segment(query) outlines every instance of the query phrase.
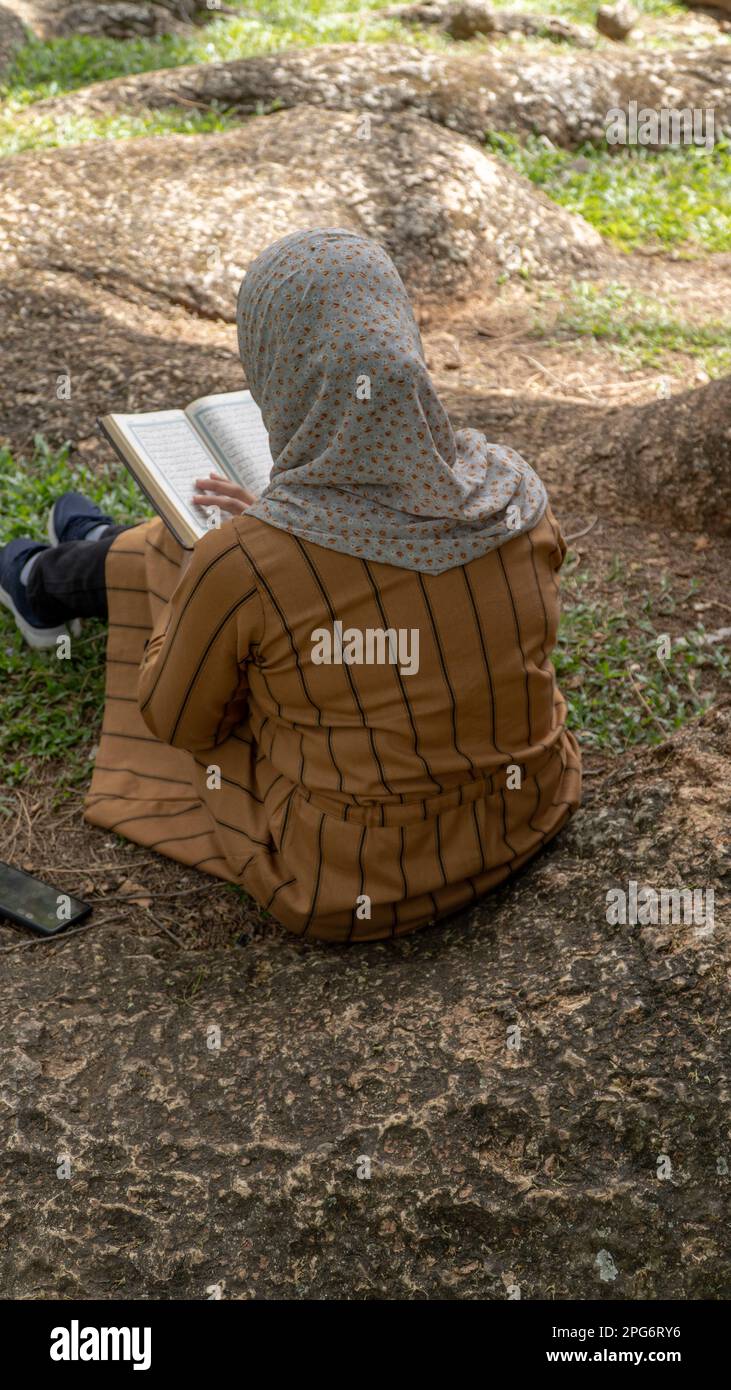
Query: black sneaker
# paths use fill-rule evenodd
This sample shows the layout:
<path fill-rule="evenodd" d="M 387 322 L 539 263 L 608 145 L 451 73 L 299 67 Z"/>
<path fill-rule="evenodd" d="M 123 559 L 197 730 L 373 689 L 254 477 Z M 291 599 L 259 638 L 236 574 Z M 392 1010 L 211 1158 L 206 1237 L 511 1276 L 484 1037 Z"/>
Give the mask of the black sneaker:
<path fill-rule="evenodd" d="M 73 541 L 88 539 L 88 533 L 100 526 L 114 526 L 113 519 L 101 512 L 97 505 L 79 493 L 71 491 L 64 494 L 55 501 L 49 513 L 48 524 L 48 535 L 52 545 Z"/>
<path fill-rule="evenodd" d="M 0 602 L 10 610 L 25 641 L 34 649 L 47 649 L 55 647 L 58 636 L 69 636 L 67 626 L 47 627 L 39 623 L 30 605 L 26 585 L 20 581 L 20 575 L 25 565 L 33 555 L 50 547 L 29 538 L 16 538 L 0 549 Z"/>

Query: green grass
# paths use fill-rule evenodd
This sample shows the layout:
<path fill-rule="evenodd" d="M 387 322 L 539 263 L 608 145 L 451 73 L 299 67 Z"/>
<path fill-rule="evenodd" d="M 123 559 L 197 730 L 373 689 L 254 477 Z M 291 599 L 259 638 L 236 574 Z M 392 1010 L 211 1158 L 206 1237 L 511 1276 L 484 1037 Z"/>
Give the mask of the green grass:
<path fill-rule="evenodd" d="M 731 250 L 731 143 L 721 140 L 710 153 L 694 146 L 654 153 L 642 147 L 619 150 L 614 153 L 587 145 L 577 152 L 555 148 L 537 135 L 522 141 L 516 134 L 503 132 L 487 136 L 487 147 L 505 159 L 558 204 L 582 216 L 621 250 L 630 251 L 637 247 L 679 248 L 690 253 L 701 251 L 718 252 Z"/>
<path fill-rule="evenodd" d="M 633 288 L 614 282 L 601 286 L 586 282 L 576 282 L 571 286 L 570 299 L 562 301 L 562 307 L 552 326 L 538 324 L 534 334 L 545 342 L 590 338 L 608 348 L 627 369 L 650 367 L 680 375 L 687 369 L 686 358 L 691 356 L 711 379 L 731 372 L 731 325 L 721 320 L 707 320 L 700 325 L 672 315 L 667 307 L 654 298 L 640 294 Z"/>
<path fill-rule="evenodd" d="M 725 647 L 703 645 L 701 627 L 685 634 L 686 646 L 676 648 L 666 666 L 656 657 L 656 642 L 675 610 L 668 587 L 631 610 L 591 598 L 592 578 L 588 573 L 573 573 L 564 582 L 564 613 L 555 664 L 570 707 L 571 724 L 587 747 L 616 751 L 637 743 L 655 743 L 708 705 L 711 691 L 700 692 L 700 677 L 708 667 L 716 676 L 729 674 L 729 658 Z M 104 625 L 87 620 L 79 637 L 71 637 L 71 660 L 59 660 L 54 652 L 34 653 L 24 644 L 8 611 L 0 608 L 0 647 L 5 675 L 0 726 L 0 756 L 5 786 L 21 785 L 46 764 L 53 764 L 57 799 L 88 780 L 92 750 L 100 729 L 104 692 Z M 150 513 L 133 482 L 122 470 L 93 473 L 69 462 L 67 449 L 52 451 L 39 437 L 33 458 L 14 460 L 7 449 L 0 450 L 6 520 L 0 527 L 0 543 L 19 535 L 45 536 L 47 510 L 60 492 L 72 488 L 82 490 L 119 521 L 135 522 Z M 626 671 L 629 666 L 655 716 L 653 719 L 636 696 Z M 617 596 L 623 593 L 623 573 L 620 565 L 613 578 Z"/>
<path fill-rule="evenodd" d="M 668 632 L 679 606 L 666 579 L 658 592 L 626 606 L 624 565 L 618 561 L 610 580 L 616 587 L 618 606 L 592 598 L 594 583 L 592 574 L 584 570 L 568 574 L 562 585 L 563 617 L 554 659 L 557 676 L 569 707 L 569 722 L 585 747 L 618 753 L 633 745 L 658 743 L 714 702 L 714 686 L 731 675 L 731 658 L 725 645 L 707 645 L 702 624 L 683 632 L 683 642 L 672 641 L 670 658 L 663 662 L 657 655 L 658 638 Z"/>
<path fill-rule="evenodd" d="M 418 37 L 420 46 L 443 47 L 450 42 L 430 29 L 417 31 L 392 20 L 379 20 L 377 14 L 366 25 L 358 15 L 379 8 L 368 0 L 311 0 L 307 3 L 292 0 L 274 5 L 271 0 L 245 0 L 246 15 L 236 19 L 217 19 L 189 34 L 123 40 L 81 35 L 46 40 L 33 40 L 19 51 L 4 77 L 0 90 L 0 100 L 11 100 L 19 105 L 62 94 L 99 81 L 157 69 L 261 55 L 287 48 L 363 40 L 413 42 Z"/>
<path fill-rule="evenodd" d="M 180 108 L 170 108 L 159 112 L 121 113 L 105 117 L 82 115 L 58 119 L 48 114 L 28 112 L 19 120 L 17 115 L 0 114 L 0 156 L 16 154 L 25 150 L 55 147 L 101 139 L 112 140 L 175 133 L 191 135 L 223 131 L 241 123 L 239 119 L 220 110 L 193 111 Z"/>
<path fill-rule="evenodd" d="M 22 785 L 38 767 L 51 762 L 57 764 L 57 797 L 89 777 L 91 749 L 98 734 L 104 695 L 104 625 L 95 621 L 85 622 L 81 636 L 71 638 L 71 660 L 59 660 L 54 653 L 33 652 L 24 644 L 7 609 L 0 607 L 0 648 L 3 671 L 2 716 L 0 723 L 0 762 L 5 786 Z M 0 543 L 23 534 L 45 539 L 47 512 L 58 494 L 69 489 L 82 490 L 121 523 L 141 520 L 150 510 L 129 475 L 122 469 L 111 474 L 94 474 L 68 461 L 68 448 L 53 451 L 38 437 L 32 460 L 14 459 L 7 449 L 0 448 L 4 519 L 0 527 Z"/>
<path fill-rule="evenodd" d="M 121 465 L 115 466 L 113 472 L 92 472 L 81 464 L 69 461 L 69 445 L 54 450 L 41 436 L 36 436 L 33 456 L 28 460 L 21 458 L 15 460 L 8 447 L 0 446 L 0 471 L 3 493 L 3 517 L 0 523 L 0 544 L 19 536 L 39 534 L 45 536 L 47 512 L 61 492 L 73 489 L 82 491 L 122 524 L 135 522 L 152 513 L 131 476 Z"/>

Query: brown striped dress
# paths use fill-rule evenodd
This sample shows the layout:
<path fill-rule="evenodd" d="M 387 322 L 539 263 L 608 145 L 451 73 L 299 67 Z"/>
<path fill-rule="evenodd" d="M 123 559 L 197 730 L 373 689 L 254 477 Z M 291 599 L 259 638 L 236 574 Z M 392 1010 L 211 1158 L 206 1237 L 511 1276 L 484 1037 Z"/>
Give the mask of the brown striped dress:
<path fill-rule="evenodd" d="M 119 534 L 107 556 L 109 630 L 103 730 L 86 807 L 87 820 L 189 866 L 240 884 L 283 925 L 298 934 L 330 941 L 368 940 L 407 932 L 468 904 L 506 879 L 556 834 L 580 802 L 580 758 L 549 658 L 556 639 L 559 610 L 557 573 L 566 549 L 550 508 L 534 529 L 467 563 L 433 576 L 323 548 L 245 514 L 227 522 L 198 542 L 188 571 L 179 579 L 181 550 L 158 519 Z M 338 622 L 355 629 L 419 629 L 419 669 L 409 675 L 395 662 L 320 664 L 313 660 L 313 632 Z"/>

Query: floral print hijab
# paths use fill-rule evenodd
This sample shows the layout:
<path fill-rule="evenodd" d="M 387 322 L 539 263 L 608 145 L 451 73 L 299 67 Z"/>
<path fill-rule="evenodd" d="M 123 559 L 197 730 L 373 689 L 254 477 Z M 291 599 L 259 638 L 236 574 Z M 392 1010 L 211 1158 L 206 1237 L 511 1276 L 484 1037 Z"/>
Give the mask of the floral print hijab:
<path fill-rule="evenodd" d="M 264 521 L 323 547 L 433 575 L 468 562 L 536 525 L 548 503 L 542 482 L 518 453 L 490 442 L 475 429 L 453 430 L 426 368 L 420 335 L 403 282 L 382 246 L 349 230 L 326 229 L 290 234 L 267 248 L 251 265 L 240 287 L 237 310 L 239 350 L 250 390 L 262 413 L 274 462 L 268 487 L 249 512 Z"/>

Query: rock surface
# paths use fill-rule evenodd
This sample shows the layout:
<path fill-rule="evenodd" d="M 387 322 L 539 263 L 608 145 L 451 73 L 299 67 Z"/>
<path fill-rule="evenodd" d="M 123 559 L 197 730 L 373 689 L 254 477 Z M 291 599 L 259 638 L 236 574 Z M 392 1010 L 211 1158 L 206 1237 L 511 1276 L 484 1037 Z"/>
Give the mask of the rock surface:
<path fill-rule="evenodd" d="M 407 46 L 342 44 L 288 51 L 267 56 L 164 70 L 93 84 L 71 94 L 35 104 L 33 111 L 67 114 L 165 108 L 187 102 L 205 106 L 215 104 L 246 114 L 302 104 L 377 115 L 407 111 L 480 141 L 488 130 L 538 131 L 560 146 L 575 147 L 585 142 L 604 143 L 609 109 L 627 109 L 631 100 L 650 108 L 714 107 L 717 132 L 731 129 L 731 47 L 725 46 L 669 52 L 595 52 L 563 50 L 548 54 L 516 53 L 509 48 L 479 53 L 421 51 Z"/>
<path fill-rule="evenodd" d="M 549 275 L 558 269 L 584 270 L 595 266 L 603 248 L 600 236 L 581 219 L 555 206 L 518 174 L 459 135 L 407 114 L 373 120 L 369 132 L 355 113 L 298 108 L 249 121 L 244 127 L 220 135 L 132 140 L 109 147 L 101 142 L 16 156 L 0 164 L 0 263 L 10 275 L 14 268 L 35 266 L 92 278 L 123 295 L 132 286 L 203 315 L 234 321 L 236 292 L 248 262 L 269 242 L 295 228 L 345 224 L 380 239 L 390 251 L 406 282 L 423 293 L 463 291 L 498 272 Z"/>
<path fill-rule="evenodd" d="M 513 885 L 450 922 L 401 942 L 347 949 L 307 947 L 271 927 L 237 947 L 205 946 L 215 920 L 215 899 L 200 911 L 201 951 L 179 950 L 165 937 L 143 938 L 109 924 L 65 942 L 2 955 L 0 1006 L 3 1015 L 0 1174 L 0 1292 L 8 1298 L 205 1298 L 217 1283 L 227 1298 L 506 1298 L 511 1286 L 527 1299 L 724 1299 L 731 1293 L 728 973 L 728 813 L 731 808 L 731 709 L 726 705 L 651 753 L 628 755 L 556 845 Z M 631 880 L 657 887 L 714 887 L 716 924 L 609 925 L 605 894 Z"/>
<path fill-rule="evenodd" d="M 592 47 L 595 41 L 592 31 L 551 16 L 527 13 L 520 10 L 497 10 L 482 0 L 432 0 L 432 3 L 396 5 L 375 13 L 421 27 L 437 26 L 455 40 L 469 41 L 477 36 L 519 36 L 548 38 L 557 42 L 570 42 L 582 47 Z"/>
<path fill-rule="evenodd" d="M 98 35 L 121 39 L 143 36 L 151 37 L 185 31 L 186 26 L 163 3 L 138 3 L 134 0 L 112 0 L 108 3 L 95 3 L 91 0 L 82 0 L 82 3 L 73 4 L 60 11 L 51 30 L 51 37 L 69 36 L 73 34 Z"/>
<path fill-rule="evenodd" d="M 731 375 L 666 401 L 607 413 L 598 429 L 576 443 L 586 464 L 599 464 L 603 478 L 614 475 L 622 492 L 636 501 L 638 511 L 660 523 L 674 524 L 686 531 L 704 531 L 712 534 L 731 535 Z M 603 482 L 598 490 L 606 498 Z"/>
<path fill-rule="evenodd" d="M 731 375 L 658 402 L 604 409 L 566 405 L 544 407 L 549 417 L 542 430 L 546 442 L 541 451 L 541 471 L 567 499 L 573 489 L 591 509 L 678 528 L 683 531 L 731 536 Z M 528 422 L 525 414 L 516 433 L 509 419 L 496 424 L 493 400 L 447 394 L 450 414 L 456 425 L 482 429 L 491 437 L 500 437 L 519 451 L 529 449 L 529 438 L 523 438 Z"/>
<path fill-rule="evenodd" d="M 44 39 L 80 34 L 124 38 L 183 32 L 194 23 L 204 22 L 214 17 L 216 12 L 207 8 L 204 0 L 7 0 L 8 6 L 36 37 Z"/>
<path fill-rule="evenodd" d="M 639 17 L 636 11 L 623 0 L 620 4 L 599 6 L 596 16 L 596 26 L 599 33 L 615 41 L 623 41 L 628 38 Z"/>
<path fill-rule="evenodd" d="M 577 440 L 578 467 L 595 468 L 596 486 L 588 485 L 588 497 L 605 506 L 612 501 L 606 495 L 606 478 L 616 479 L 616 489 L 635 502 L 639 515 L 653 518 L 653 523 L 676 525 L 685 531 L 705 531 L 712 535 L 731 535 L 731 376 L 719 379 L 670 400 L 608 412 L 599 427 Z"/>

